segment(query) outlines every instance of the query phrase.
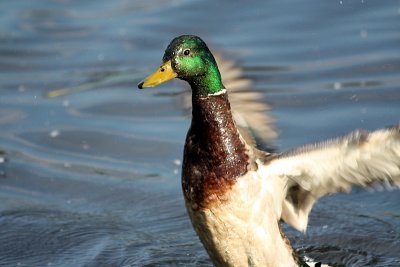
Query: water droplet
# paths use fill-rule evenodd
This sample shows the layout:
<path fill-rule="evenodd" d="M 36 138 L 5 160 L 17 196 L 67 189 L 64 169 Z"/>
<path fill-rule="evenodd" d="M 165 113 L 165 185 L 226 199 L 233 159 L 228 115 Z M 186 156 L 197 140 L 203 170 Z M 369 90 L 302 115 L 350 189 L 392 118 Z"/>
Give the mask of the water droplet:
<path fill-rule="evenodd" d="M 349 97 L 351 98 L 348 99 L 358 101 L 358 98 L 356 94 L 355 94 Z"/>
<path fill-rule="evenodd" d="M 83 142 L 82 147 L 84 150 L 88 150 L 90 148 L 89 144 L 85 143 L 84 144 Z"/>
<path fill-rule="evenodd" d="M 335 82 L 333 86 L 335 90 L 338 90 L 342 88 L 342 84 L 339 82 Z"/>
<path fill-rule="evenodd" d="M 52 130 L 49 134 L 50 137 L 54 138 L 59 136 L 60 135 L 60 131 L 58 130 Z"/>
<path fill-rule="evenodd" d="M 65 168 L 70 168 L 71 166 L 71 164 L 67 162 L 64 162 L 63 165 Z"/>

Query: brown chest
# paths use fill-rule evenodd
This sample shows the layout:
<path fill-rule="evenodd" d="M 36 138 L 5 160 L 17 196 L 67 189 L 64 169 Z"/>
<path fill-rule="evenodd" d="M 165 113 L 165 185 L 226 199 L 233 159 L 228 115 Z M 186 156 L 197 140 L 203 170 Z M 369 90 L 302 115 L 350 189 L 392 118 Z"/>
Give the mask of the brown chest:
<path fill-rule="evenodd" d="M 221 95 L 193 98 L 193 114 L 192 123 L 187 135 L 185 147 L 182 174 L 182 184 L 183 190 L 186 200 L 196 205 L 204 207 L 217 200 L 236 182 L 236 178 L 243 175 L 248 171 L 249 159 L 249 152 L 245 144 L 237 130 L 231 114 L 230 106 L 226 94 Z"/>

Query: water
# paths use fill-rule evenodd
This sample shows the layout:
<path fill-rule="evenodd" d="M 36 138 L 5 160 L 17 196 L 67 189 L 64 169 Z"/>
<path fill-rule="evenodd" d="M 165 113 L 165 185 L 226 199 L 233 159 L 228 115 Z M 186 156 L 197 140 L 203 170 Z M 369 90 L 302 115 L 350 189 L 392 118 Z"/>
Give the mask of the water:
<path fill-rule="evenodd" d="M 184 208 L 180 187 L 180 162 L 184 138 L 190 121 L 183 108 L 176 103 L 177 95 L 184 90 L 183 82 L 176 81 L 159 88 L 142 91 L 136 90 L 136 83 L 159 65 L 165 47 L 174 36 L 187 33 L 200 35 L 214 48 L 237 62 L 254 82 L 251 89 L 261 93 L 265 102 L 270 104 L 280 135 L 275 144 L 282 150 L 347 133 L 355 128 L 374 129 L 398 123 L 400 111 L 400 5 L 398 1 L 257 1 L 232 3 L 228 1 L 104 1 L 60 1 L 39 0 L 35 1 L 1 1 L 0 9 L 0 266 L 211 266 L 208 258 L 192 229 Z M 340 194 L 322 199 L 314 208 L 306 236 L 285 226 L 287 233 L 300 253 L 322 261 L 345 266 L 400 266 L 400 191 L 377 193 L 356 189 L 350 194 Z M 48 98 L 47 93 L 64 88 L 71 88 L 58 97 Z"/>

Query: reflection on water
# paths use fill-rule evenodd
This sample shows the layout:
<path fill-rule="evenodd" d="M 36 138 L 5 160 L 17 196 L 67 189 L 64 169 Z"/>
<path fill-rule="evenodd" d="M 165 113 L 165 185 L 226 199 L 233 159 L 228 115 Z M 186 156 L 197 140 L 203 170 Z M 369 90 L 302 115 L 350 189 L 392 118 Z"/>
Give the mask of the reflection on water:
<path fill-rule="evenodd" d="M 2 1 L 0 5 L 0 266 L 210 266 L 209 260 L 193 231 L 186 215 L 180 188 L 180 168 L 184 136 L 190 122 L 183 108 L 177 105 L 177 96 L 184 88 L 178 80 L 157 89 L 136 92 L 136 83 L 159 64 L 165 47 L 174 36 L 185 33 L 201 35 L 216 50 L 237 61 L 254 83 L 250 89 L 260 92 L 264 101 L 272 105 L 280 135 L 276 143 L 282 149 L 347 133 L 355 128 L 375 129 L 399 122 L 400 106 L 400 28 L 400 7 L 397 2 L 369 1 L 288 1 L 241 3 L 202 1 L 64 1 L 41 0 L 37 1 Z M 299 233 L 285 226 L 287 232 L 300 252 L 316 259 L 345 266 L 400 266 L 400 195 L 398 191 L 372 193 L 356 189 L 351 195 L 337 195 L 323 199 L 313 210 L 307 234 Z"/>

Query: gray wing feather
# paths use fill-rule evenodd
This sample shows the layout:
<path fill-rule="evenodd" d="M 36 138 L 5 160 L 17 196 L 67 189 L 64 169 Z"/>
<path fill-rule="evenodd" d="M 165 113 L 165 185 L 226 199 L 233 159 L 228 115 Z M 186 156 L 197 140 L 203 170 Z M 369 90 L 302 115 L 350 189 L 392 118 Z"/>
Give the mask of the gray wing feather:
<path fill-rule="evenodd" d="M 314 203 L 322 196 L 339 192 L 347 192 L 354 186 L 366 187 L 377 185 L 383 185 L 387 187 L 400 187 L 400 124 L 394 127 L 378 130 L 370 133 L 358 130 L 344 137 L 314 145 L 309 145 L 283 154 L 265 163 L 268 170 L 268 175 L 279 179 L 283 179 L 286 183 L 286 193 L 283 201 L 281 218 L 298 230 L 305 231 L 307 226 L 309 213 Z"/>

